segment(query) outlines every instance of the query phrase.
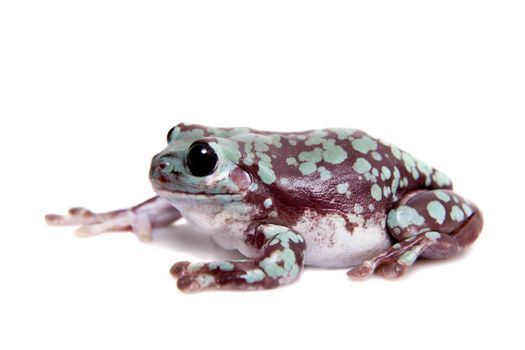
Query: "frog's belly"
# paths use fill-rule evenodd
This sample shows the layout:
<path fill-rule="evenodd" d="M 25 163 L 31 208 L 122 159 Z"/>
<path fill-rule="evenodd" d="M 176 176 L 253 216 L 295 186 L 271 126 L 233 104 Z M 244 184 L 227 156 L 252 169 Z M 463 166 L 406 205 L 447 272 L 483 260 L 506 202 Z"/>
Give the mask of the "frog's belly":
<path fill-rule="evenodd" d="M 385 229 L 385 216 L 380 216 L 366 221 L 363 219 L 355 216 L 351 218 L 355 224 L 353 231 L 349 231 L 345 225 L 346 221 L 340 214 L 331 214 L 323 216 L 307 211 L 293 228 L 305 238 L 306 243 L 305 264 L 307 265 L 321 267 L 348 267 L 358 265 L 364 260 L 373 256 L 387 248 L 391 245 L 390 238 Z"/>

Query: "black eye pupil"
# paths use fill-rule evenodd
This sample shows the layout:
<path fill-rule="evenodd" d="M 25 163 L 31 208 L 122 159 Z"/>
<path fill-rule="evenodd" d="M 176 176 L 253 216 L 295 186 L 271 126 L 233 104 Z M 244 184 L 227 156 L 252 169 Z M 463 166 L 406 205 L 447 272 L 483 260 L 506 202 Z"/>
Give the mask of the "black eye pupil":
<path fill-rule="evenodd" d="M 218 157 L 212 147 L 205 143 L 194 143 L 189 149 L 186 161 L 188 167 L 192 175 L 201 177 L 209 175 L 213 173 L 216 167 Z"/>

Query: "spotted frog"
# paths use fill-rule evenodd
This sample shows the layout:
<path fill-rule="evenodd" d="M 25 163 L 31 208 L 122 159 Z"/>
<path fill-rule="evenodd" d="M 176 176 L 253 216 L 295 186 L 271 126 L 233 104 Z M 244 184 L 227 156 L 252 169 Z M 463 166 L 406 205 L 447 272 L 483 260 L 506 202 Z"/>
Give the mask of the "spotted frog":
<path fill-rule="evenodd" d="M 245 128 L 216 128 L 180 123 L 169 131 L 167 147 L 152 158 L 149 176 L 157 196 L 131 208 L 98 214 L 83 208 L 71 208 L 68 215 L 46 215 L 47 222 L 52 225 L 79 225 L 78 234 L 87 235 L 116 230 L 130 230 L 143 240 L 151 240 L 153 228 L 167 226 L 183 217 L 192 226 L 210 236 L 221 247 L 240 251 L 247 259 L 204 263 L 177 262 L 170 271 L 177 279 L 178 288 L 184 291 L 194 291 L 206 289 L 267 289 L 290 283 L 298 278 L 305 265 L 329 268 L 351 267 L 347 274 L 354 279 L 362 279 L 376 272 L 390 278 L 401 277 L 419 257 L 430 259 L 445 259 L 459 254 L 478 238 L 483 224 L 482 214 L 476 205 L 454 192 L 449 177 L 393 145 L 372 137 L 360 130 L 337 128 L 288 133 L 266 132 Z"/>

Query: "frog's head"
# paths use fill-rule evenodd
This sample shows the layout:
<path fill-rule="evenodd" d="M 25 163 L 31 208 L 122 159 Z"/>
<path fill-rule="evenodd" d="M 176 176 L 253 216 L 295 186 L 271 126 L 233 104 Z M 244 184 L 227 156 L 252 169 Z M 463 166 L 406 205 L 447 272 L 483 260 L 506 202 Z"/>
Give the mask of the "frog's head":
<path fill-rule="evenodd" d="M 232 201 L 241 200 L 247 193 L 252 181 L 250 175 L 238 166 L 240 158 L 239 146 L 235 142 L 227 138 L 221 138 L 207 132 L 205 127 L 180 124 L 170 130 L 168 134 L 168 146 L 162 151 L 153 157 L 150 170 L 150 179 L 155 190 L 160 196 L 172 201 L 188 200 L 209 201 Z"/>

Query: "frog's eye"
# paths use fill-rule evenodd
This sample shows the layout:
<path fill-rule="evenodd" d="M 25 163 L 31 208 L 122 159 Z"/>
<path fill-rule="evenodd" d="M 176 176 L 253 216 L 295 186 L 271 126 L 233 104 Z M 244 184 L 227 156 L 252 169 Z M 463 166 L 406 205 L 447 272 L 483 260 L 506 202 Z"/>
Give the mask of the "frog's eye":
<path fill-rule="evenodd" d="M 211 146 L 210 147 L 207 143 L 197 142 L 190 146 L 187 156 L 186 160 L 186 164 L 192 175 L 200 177 L 206 176 L 212 174 L 216 168 L 218 157 L 216 153 Z"/>
<path fill-rule="evenodd" d="M 169 144 L 173 135 L 174 132 L 176 128 L 176 126 L 173 127 L 168 131 L 167 136 L 167 143 Z"/>

